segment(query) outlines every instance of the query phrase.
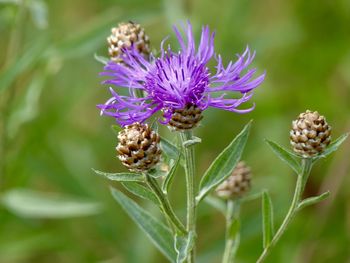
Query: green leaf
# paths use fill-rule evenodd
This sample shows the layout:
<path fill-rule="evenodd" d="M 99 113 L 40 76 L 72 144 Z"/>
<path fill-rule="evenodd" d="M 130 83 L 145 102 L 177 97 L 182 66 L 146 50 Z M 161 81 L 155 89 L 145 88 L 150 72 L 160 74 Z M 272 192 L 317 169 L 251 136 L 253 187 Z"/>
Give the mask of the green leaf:
<path fill-rule="evenodd" d="M 162 191 L 166 194 L 168 193 L 174 178 L 175 172 L 178 166 L 181 156 L 178 156 L 177 160 L 175 161 L 171 159 L 170 162 L 171 167 L 170 170 L 166 176 L 164 181 L 162 185 Z"/>
<path fill-rule="evenodd" d="M 240 227 L 240 223 L 238 219 L 236 218 L 234 218 L 230 223 L 228 230 L 228 239 L 235 239 L 236 236 L 239 232 Z"/>
<path fill-rule="evenodd" d="M 192 139 L 188 140 L 183 142 L 183 146 L 187 148 L 195 145 L 196 144 L 201 143 L 202 139 L 201 141 L 201 138 L 194 136 L 192 136 Z"/>
<path fill-rule="evenodd" d="M 323 153 L 316 157 L 316 159 L 323 158 L 327 157 L 327 156 L 336 151 L 339 147 L 347 138 L 349 134 L 350 133 L 345 133 L 339 137 L 328 146 Z"/>
<path fill-rule="evenodd" d="M 21 0 L 0 0 L 0 4 L 13 4 L 17 5 L 21 4 Z"/>
<path fill-rule="evenodd" d="M 47 28 L 48 24 L 48 8 L 46 2 L 42 0 L 31 0 L 27 5 L 30 12 L 32 18 L 37 28 L 42 29 L 43 29 Z"/>
<path fill-rule="evenodd" d="M 96 170 L 92 168 L 93 171 L 98 175 L 105 177 L 110 180 L 114 181 L 127 182 L 144 182 L 144 177 L 142 174 L 130 173 L 109 173 Z"/>
<path fill-rule="evenodd" d="M 138 226 L 150 239 L 153 243 L 171 262 L 175 262 L 176 254 L 174 247 L 173 238 L 170 229 L 166 227 L 163 223 L 159 221 L 150 214 L 136 203 L 132 200 L 120 192 L 113 188 L 111 188 L 111 192 L 116 201 L 121 205 L 124 210 Z"/>
<path fill-rule="evenodd" d="M 150 201 L 157 205 L 159 205 L 159 202 L 155 194 L 147 188 L 143 186 L 136 182 L 123 182 L 122 185 L 130 192 L 139 197 Z"/>
<path fill-rule="evenodd" d="M 160 166 L 159 166 L 156 168 L 148 170 L 147 174 L 148 174 L 154 178 L 156 178 L 165 177 L 167 175 L 167 171 L 168 167 L 163 168 Z"/>
<path fill-rule="evenodd" d="M 109 62 L 109 58 L 103 56 L 97 55 L 95 52 L 94 56 L 95 60 L 105 65 Z"/>
<path fill-rule="evenodd" d="M 39 192 L 26 189 L 14 189 L 4 193 L 1 197 L 0 201 L 8 210 L 17 215 L 28 218 L 53 218 L 55 219 L 66 218 L 95 215 L 102 211 L 102 207 L 99 203 L 81 199 L 81 198 L 74 197 L 58 194 Z"/>
<path fill-rule="evenodd" d="M 157 133 L 158 133 L 159 128 L 158 123 L 158 119 L 155 119 L 151 122 L 150 127 L 151 129 Z"/>
<path fill-rule="evenodd" d="M 188 255 L 191 251 L 193 248 L 195 241 L 195 236 L 193 232 L 192 231 L 187 235 L 186 236 L 180 235 L 176 235 L 175 238 L 175 249 L 177 253 L 177 258 L 176 262 L 178 263 L 182 263 L 183 262 L 187 259 Z"/>
<path fill-rule="evenodd" d="M 263 192 L 260 191 L 260 192 L 251 193 L 244 196 L 240 198 L 241 202 L 247 202 L 255 200 L 261 197 Z"/>
<path fill-rule="evenodd" d="M 180 152 L 176 146 L 164 138 L 161 138 L 160 145 L 161 149 L 166 156 L 170 159 L 176 160 L 177 158 L 180 154 Z"/>
<path fill-rule="evenodd" d="M 38 115 L 39 111 L 40 96 L 45 86 L 45 77 L 46 77 L 44 73 L 40 71 L 34 75 L 29 86 L 25 90 L 23 95 L 14 100 L 14 106 L 9 115 L 7 126 L 7 130 L 8 134 L 11 139 L 15 138 L 20 129 L 23 124 L 34 119 Z"/>
<path fill-rule="evenodd" d="M 268 192 L 264 191 L 262 195 L 262 206 L 263 226 L 263 245 L 264 249 L 269 246 L 270 243 L 272 239 L 274 233 L 273 222 L 273 208 L 271 199 Z"/>
<path fill-rule="evenodd" d="M 41 59 L 43 54 L 45 50 L 45 45 L 47 42 L 45 38 L 39 38 L 22 54 L 7 68 L 0 73 L 0 93 L 10 87 L 13 81 L 21 74 L 25 71 L 29 69 L 37 62 Z"/>
<path fill-rule="evenodd" d="M 330 194 L 330 192 L 328 191 L 318 196 L 311 197 L 303 200 L 303 201 L 300 202 L 297 208 L 299 210 L 303 209 L 304 207 L 316 204 L 328 198 Z"/>
<path fill-rule="evenodd" d="M 290 152 L 281 146 L 276 143 L 269 140 L 266 140 L 266 141 L 273 151 L 282 161 L 286 163 L 298 174 L 301 172 L 301 167 L 298 156 Z"/>
<path fill-rule="evenodd" d="M 205 173 L 200 182 L 200 188 L 198 196 L 196 198 L 198 203 L 207 194 L 214 188 L 228 177 L 230 176 L 233 170 L 240 159 L 244 148 L 248 138 L 249 132 L 251 125 L 251 120 L 238 135 L 234 139 L 219 155 L 213 162 Z"/>

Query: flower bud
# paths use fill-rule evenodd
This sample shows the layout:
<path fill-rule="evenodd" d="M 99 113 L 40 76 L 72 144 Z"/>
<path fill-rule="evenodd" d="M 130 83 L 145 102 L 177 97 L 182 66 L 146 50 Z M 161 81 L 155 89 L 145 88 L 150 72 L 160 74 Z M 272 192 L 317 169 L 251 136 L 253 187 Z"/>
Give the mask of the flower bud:
<path fill-rule="evenodd" d="M 310 157 L 322 153 L 329 144 L 331 140 L 331 128 L 326 121 L 325 117 L 320 115 L 317 111 L 313 112 L 308 110 L 304 113 L 301 113 L 296 120 L 292 122 L 292 128 L 290 132 L 290 142 L 292 146 L 294 151 L 304 157 Z"/>
<path fill-rule="evenodd" d="M 150 50 L 149 43 L 150 45 L 149 37 L 145 34 L 145 30 L 138 24 L 131 22 L 126 23 L 120 23 L 118 26 L 111 29 L 111 35 L 107 38 L 108 46 L 108 51 L 111 58 L 114 62 L 120 63 L 123 61 L 121 56 L 123 48 L 130 48 L 132 44 L 135 48 L 137 50 L 146 57 L 150 54 Z"/>
<path fill-rule="evenodd" d="M 216 192 L 217 195 L 225 199 L 234 199 L 242 196 L 247 193 L 250 189 L 251 185 L 251 169 L 245 164 L 246 163 L 242 161 L 237 164 L 230 177 L 229 177 L 217 187 Z"/>
<path fill-rule="evenodd" d="M 116 149 L 119 155 L 118 157 L 124 166 L 126 166 L 130 171 L 141 172 L 146 171 L 150 169 L 158 163 L 161 154 L 161 150 L 159 145 L 160 137 L 156 132 L 151 130 L 151 128 L 146 124 L 142 124 L 137 122 L 133 124 L 126 126 L 123 130 L 119 132 L 118 137 L 119 141 L 118 145 Z"/>
<path fill-rule="evenodd" d="M 203 117 L 202 112 L 197 106 L 190 104 L 188 104 L 185 108 L 181 109 L 175 109 L 173 113 L 169 122 L 169 125 L 175 130 L 179 131 L 188 130 L 193 128 L 197 126 L 200 121 Z"/>

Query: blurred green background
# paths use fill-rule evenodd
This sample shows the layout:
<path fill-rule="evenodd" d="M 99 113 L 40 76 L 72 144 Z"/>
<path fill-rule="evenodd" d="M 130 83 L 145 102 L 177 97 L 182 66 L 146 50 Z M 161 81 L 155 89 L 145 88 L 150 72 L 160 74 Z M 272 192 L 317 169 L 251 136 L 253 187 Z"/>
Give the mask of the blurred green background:
<path fill-rule="evenodd" d="M 334 138 L 350 129 L 350 0 L 318 1 L 244 0 L 189 0 L 185 1 L 165 0 L 138 0 L 118 1 L 68 0 L 54 1 L 32 0 L 0 0 L 0 111 L 1 154 L 0 187 L 2 202 L 0 206 L 0 262 L 122 262 L 149 263 L 166 261 L 113 200 L 108 189 L 109 182 L 93 174 L 91 167 L 106 171 L 125 171 L 115 157 L 116 136 L 109 127 L 115 122 L 112 118 L 100 117 L 95 105 L 105 101 L 109 95 L 108 89 L 100 84 L 102 65 L 94 59 L 94 53 L 107 56 L 106 40 L 111 27 L 122 21 L 136 21 L 144 26 L 155 50 L 165 36 L 171 35 L 170 42 L 176 43 L 170 26 L 190 18 L 198 37 L 202 24 L 209 24 L 216 32 L 216 50 L 228 61 L 248 45 L 257 52 L 254 64 L 262 72 L 266 69 L 267 79 L 257 90 L 254 97 L 256 108 L 252 113 L 240 115 L 213 109 L 207 110 L 201 126 L 194 131 L 203 141 L 197 148 L 198 175 L 203 173 L 211 161 L 240 130 L 248 120 L 254 119 L 253 129 L 243 156 L 254 172 L 253 190 L 270 189 L 275 208 L 275 223 L 279 225 L 290 201 L 295 179 L 291 170 L 275 157 L 264 141 L 265 137 L 288 146 L 288 137 L 291 120 L 306 109 L 317 110 L 326 117 L 333 129 Z M 350 140 L 347 140 L 338 152 L 315 166 L 306 190 L 307 197 L 331 189 L 331 199 L 319 205 L 305 209 L 296 219 L 266 262 L 350 262 L 350 184 L 349 170 Z M 224 244 L 224 218 L 210 206 L 204 204 L 199 208 L 198 221 L 199 244 L 198 248 L 199 262 L 220 262 Z M 245 204 L 242 213 L 242 238 L 236 262 L 255 262 L 262 249 L 260 199 Z M 184 215 L 185 194 L 183 173 L 179 169 L 171 196 L 178 213 Z M 40 209 L 52 201 L 55 212 L 49 218 Z M 67 209 L 65 198 L 78 202 L 65 215 L 58 212 Z M 32 192 L 23 192 L 23 188 L 43 193 L 30 199 Z M 39 211 L 24 212 L 29 205 Z M 156 209 L 150 205 L 143 203 L 149 210 Z"/>

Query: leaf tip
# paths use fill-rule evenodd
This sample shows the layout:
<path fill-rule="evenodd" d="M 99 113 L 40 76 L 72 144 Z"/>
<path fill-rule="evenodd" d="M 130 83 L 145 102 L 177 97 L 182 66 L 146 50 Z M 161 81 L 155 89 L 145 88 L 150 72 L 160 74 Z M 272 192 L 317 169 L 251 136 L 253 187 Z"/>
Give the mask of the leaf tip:
<path fill-rule="evenodd" d="M 271 145 L 273 142 L 267 138 L 262 139 L 268 144 Z"/>
<path fill-rule="evenodd" d="M 100 171 L 94 168 L 91 168 L 91 169 L 95 174 L 100 175 L 101 175 Z"/>
<path fill-rule="evenodd" d="M 249 120 L 247 124 L 245 125 L 250 128 L 254 120 L 252 119 L 250 120 Z"/>

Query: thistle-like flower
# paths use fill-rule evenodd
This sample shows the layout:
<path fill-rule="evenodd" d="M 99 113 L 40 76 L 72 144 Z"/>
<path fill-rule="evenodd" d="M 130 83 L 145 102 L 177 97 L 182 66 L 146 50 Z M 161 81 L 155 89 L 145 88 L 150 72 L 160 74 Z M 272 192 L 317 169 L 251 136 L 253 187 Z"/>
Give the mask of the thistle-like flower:
<path fill-rule="evenodd" d="M 251 185 L 251 178 L 252 176 L 250 167 L 245 164 L 245 162 L 241 161 L 240 161 L 235 168 L 230 176 L 223 182 L 217 187 L 216 192 L 217 195 L 225 199 L 234 199 L 242 196 L 247 193 L 250 189 Z"/>
<path fill-rule="evenodd" d="M 150 50 L 150 43 L 149 38 L 146 34 L 144 29 L 138 24 L 131 22 L 126 23 L 122 23 L 118 24 L 118 27 L 113 27 L 111 30 L 111 35 L 107 38 L 108 46 L 108 50 L 111 60 L 117 63 L 122 63 L 123 61 L 122 57 L 123 49 L 128 49 L 132 46 L 142 55 L 145 57 L 148 57 Z"/>
<path fill-rule="evenodd" d="M 160 136 L 154 131 L 146 124 L 134 123 L 134 124 L 126 126 L 123 130 L 119 132 L 118 136 L 119 142 L 116 148 L 118 155 L 118 157 L 124 166 L 126 166 L 130 171 L 141 172 L 149 170 L 157 164 L 160 158 L 161 152 L 160 145 L 159 147 Z"/>
<path fill-rule="evenodd" d="M 300 114 L 296 120 L 292 122 L 292 128 L 290 132 L 290 142 L 293 148 L 293 150 L 304 157 L 310 157 L 322 153 L 325 149 L 330 143 L 331 139 L 331 128 L 326 121 L 325 117 L 321 115 L 316 111 L 314 112 L 308 110 L 305 112 Z"/>
<path fill-rule="evenodd" d="M 234 112 L 245 113 L 253 110 L 254 105 L 246 109 L 237 109 L 241 104 L 248 101 L 252 96 L 252 91 L 264 81 L 265 73 L 254 79 L 255 69 L 246 70 L 253 60 L 255 55 L 247 48 L 243 54 L 239 55 L 236 62 L 229 62 L 227 66 L 223 66 L 223 58 L 219 55 L 215 56 L 217 64 L 215 73 L 211 73 L 207 64 L 214 55 L 214 33 L 210 33 L 208 26 L 203 27 L 199 45 L 196 50 L 191 24 L 189 22 L 185 28 L 185 38 L 175 26 L 174 29 L 180 47 L 180 51 L 174 52 L 170 47 L 164 48 L 164 39 L 161 45 L 161 52 L 160 57 L 156 58 L 151 54 L 151 58 L 148 62 L 135 48 L 124 50 L 123 57 L 124 64 L 118 64 L 112 61 L 107 64 L 101 74 L 111 77 L 103 83 L 126 88 L 130 91 L 128 95 L 123 95 L 110 88 L 112 96 L 104 105 L 98 105 L 102 114 L 114 117 L 119 124 L 123 126 L 138 122 L 143 122 L 157 112 L 161 110 L 163 117 L 160 122 L 164 124 L 169 123 L 174 114 L 181 114 L 182 110 L 192 108 L 194 117 L 198 121 L 202 118 L 197 115 L 209 107 L 214 107 Z M 178 129 L 188 129 L 196 126 L 195 120 L 192 126 L 187 124 L 192 122 L 185 118 L 186 122 L 184 126 L 174 127 Z M 137 96 L 137 90 L 143 91 L 144 97 Z M 236 97 L 232 97 L 232 93 L 236 93 Z M 177 121 L 182 119 L 176 117 Z"/>

